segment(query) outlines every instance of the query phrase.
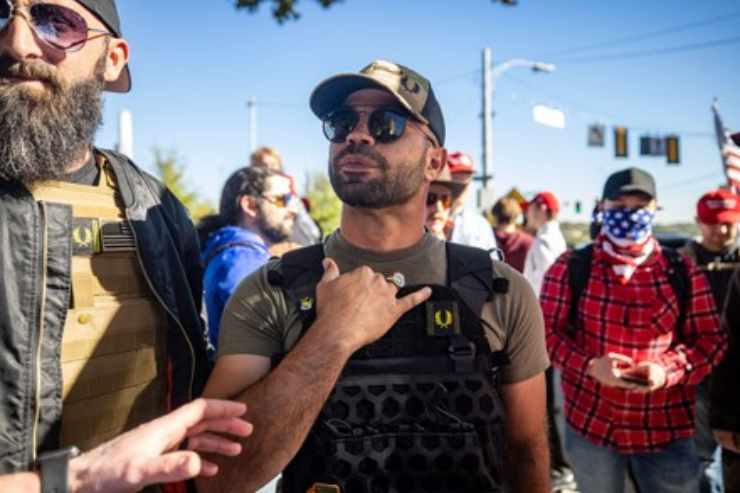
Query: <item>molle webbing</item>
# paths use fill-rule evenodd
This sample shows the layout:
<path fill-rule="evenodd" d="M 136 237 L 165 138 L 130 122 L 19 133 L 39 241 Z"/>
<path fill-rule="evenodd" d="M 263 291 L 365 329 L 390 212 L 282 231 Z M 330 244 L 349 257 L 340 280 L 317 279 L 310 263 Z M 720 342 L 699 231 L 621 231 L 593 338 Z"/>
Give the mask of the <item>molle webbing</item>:
<path fill-rule="evenodd" d="M 99 186 L 85 186 L 67 183 L 51 182 L 35 186 L 32 191 L 35 200 L 70 205 L 74 219 L 70 229 L 74 255 L 71 262 L 71 300 L 64 327 L 61 350 L 61 360 L 63 384 L 62 396 L 63 402 L 61 442 L 63 446 L 75 444 L 85 451 L 135 426 L 162 414 L 166 409 L 167 386 L 165 352 L 166 317 L 149 290 L 138 261 L 132 232 L 125 218 L 111 173 L 104 166 Z"/>
<path fill-rule="evenodd" d="M 503 280 L 493 280 L 491 260 L 487 252 L 448 244 L 448 286 L 433 286 L 430 300 L 407 313 L 379 340 L 357 351 L 347 364 L 302 447 L 283 473 L 283 492 L 303 493 L 316 483 L 339 485 L 342 492 L 365 493 L 379 492 L 396 493 L 486 493 L 499 491 L 501 482 L 503 439 L 503 408 L 498 381 L 498 368 L 507 362 L 502 352 L 492 352 L 480 321 L 481 309 L 494 293 L 507 291 L 508 286 Z M 283 288 L 290 300 L 298 306 L 303 320 L 304 331 L 309 329 L 315 315 L 315 307 L 301 301 L 315 298 L 315 286 L 322 274 L 323 248 L 319 245 L 293 252 L 282 258 L 280 270 L 268 275 L 270 282 Z M 435 310 L 445 315 L 438 317 L 443 329 L 440 333 L 429 329 Z M 409 285 L 398 292 L 402 296 L 421 287 Z"/>

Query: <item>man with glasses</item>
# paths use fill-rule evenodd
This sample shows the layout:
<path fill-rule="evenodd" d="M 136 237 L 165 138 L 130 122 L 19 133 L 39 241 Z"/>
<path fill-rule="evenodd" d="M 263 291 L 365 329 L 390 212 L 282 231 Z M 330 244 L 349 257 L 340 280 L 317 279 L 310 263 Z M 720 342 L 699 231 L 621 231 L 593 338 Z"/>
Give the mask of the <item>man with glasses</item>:
<path fill-rule="evenodd" d="M 199 491 L 252 492 L 283 470 L 282 489 L 284 493 L 385 491 L 478 493 L 500 491 L 505 482 L 513 492 L 548 492 L 548 455 L 545 422 L 544 370 L 548 366 L 542 321 L 535 296 L 523 278 L 505 264 L 491 260 L 488 251 L 445 242 L 424 230 L 428 190 L 446 164 L 445 129 L 442 113 L 429 81 L 409 68 L 379 59 L 357 73 L 340 74 L 323 81 L 314 91 L 309 102 L 330 142 L 328 169 L 332 186 L 343 203 L 341 226 L 323 244 L 291 252 L 247 277 L 228 302 L 222 321 L 218 359 L 204 395 L 227 396 L 249 403 L 248 417 L 256 427 L 239 460 L 219 460 L 221 480 L 202 480 Z"/>
<path fill-rule="evenodd" d="M 210 342 L 217 348 L 221 316 L 227 301 L 240 282 L 249 274 L 268 261 L 271 255 L 271 247 L 286 241 L 291 234 L 296 214 L 295 209 L 296 197 L 291 193 L 291 178 L 267 168 L 250 166 L 238 170 L 230 176 L 223 187 L 218 213 L 204 218 L 198 227 L 202 248 L 202 259 L 204 267 L 204 286 L 205 300 L 208 316 L 208 327 Z"/>
<path fill-rule="evenodd" d="M 0 283 L 0 396 L 0 474 L 41 467 L 45 492 L 67 488 L 62 474 L 75 446 L 85 451 L 198 396 L 209 372 L 204 329 L 200 318 L 201 274 L 197 236 L 184 207 L 168 190 L 121 155 L 92 146 L 101 118 L 101 91 L 128 92 L 132 83 L 127 64 L 129 52 L 113 0 L 0 0 L 0 256 L 2 264 Z"/>
<path fill-rule="evenodd" d="M 451 211 L 455 198 L 464 190 L 465 186 L 453 180 L 449 170 L 449 166 L 445 166 L 439 176 L 430 185 L 429 192 L 427 196 L 427 213 L 426 226 L 429 231 L 440 239 L 446 240 L 450 239 L 453 224 L 451 220 Z"/>

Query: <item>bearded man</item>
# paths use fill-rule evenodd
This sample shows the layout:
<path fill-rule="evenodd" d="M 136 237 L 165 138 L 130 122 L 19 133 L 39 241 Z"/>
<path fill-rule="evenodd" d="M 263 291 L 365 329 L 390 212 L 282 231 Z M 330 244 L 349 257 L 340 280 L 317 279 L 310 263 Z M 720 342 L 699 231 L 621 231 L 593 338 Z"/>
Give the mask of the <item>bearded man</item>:
<path fill-rule="evenodd" d="M 283 493 L 303 493 L 307 491 L 484 493 L 499 492 L 507 482 L 513 492 L 549 492 L 547 436 L 545 429 L 544 369 L 548 366 L 542 322 L 535 295 L 522 276 L 501 262 L 493 261 L 486 250 L 445 242 L 424 229 L 429 189 L 447 163 L 443 114 L 429 81 L 410 68 L 378 59 L 357 73 L 337 74 L 318 85 L 311 97 L 311 109 L 321 119 L 325 137 L 330 141 L 328 166 L 331 183 L 343 205 L 340 228 L 322 244 L 290 252 L 255 271 L 240 284 L 227 304 L 222 320 L 217 364 L 203 394 L 247 401 L 256 431 L 237 460 L 217 459 L 222 479 L 199 483 L 200 491 L 253 492 L 281 471 Z"/>
<path fill-rule="evenodd" d="M 74 455 L 74 446 L 87 450 L 198 395 L 208 373 L 204 328 L 200 316 L 201 276 L 197 236 L 185 210 L 169 191 L 122 155 L 93 147 L 94 136 L 101 122 L 102 91 L 128 92 L 130 88 L 129 47 L 123 36 L 114 0 L 0 0 L 0 253 L 2 269 L 0 277 L 0 396 L 0 474 L 52 464 L 42 476 L 45 488 L 66 488 L 63 465 Z M 51 456 L 43 453 L 64 448 Z"/>

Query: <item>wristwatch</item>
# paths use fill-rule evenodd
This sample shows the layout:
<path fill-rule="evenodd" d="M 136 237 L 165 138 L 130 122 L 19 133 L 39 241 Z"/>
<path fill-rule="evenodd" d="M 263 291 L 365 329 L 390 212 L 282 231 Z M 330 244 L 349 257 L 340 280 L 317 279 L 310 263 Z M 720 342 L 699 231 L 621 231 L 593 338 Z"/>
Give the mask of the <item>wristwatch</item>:
<path fill-rule="evenodd" d="M 72 446 L 66 448 L 41 454 L 37 460 L 37 464 L 41 477 L 41 493 L 68 493 L 68 469 L 69 461 L 80 454 L 79 448 Z"/>

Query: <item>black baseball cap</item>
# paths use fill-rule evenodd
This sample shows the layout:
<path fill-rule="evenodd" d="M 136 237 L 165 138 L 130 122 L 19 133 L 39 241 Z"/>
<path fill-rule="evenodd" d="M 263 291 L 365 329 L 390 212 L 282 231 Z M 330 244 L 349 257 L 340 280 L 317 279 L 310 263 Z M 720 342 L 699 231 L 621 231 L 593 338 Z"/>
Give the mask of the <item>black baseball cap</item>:
<path fill-rule="evenodd" d="M 114 0 L 76 0 L 100 20 L 111 32 L 116 38 L 123 38 L 119 16 Z M 131 77 L 128 65 L 126 65 L 117 80 L 106 84 L 107 91 L 125 93 L 130 91 L 131 87 Z"/>
<path fill-rule="evenodd" d="M 648 195 L 653 199 L 657 198 L 655 181 L 652 175 L 646 171 L 636 167 L 632 167 L 614 173 L 608 177 L 603 190 L 603 199 L 608 199 L 613 200 L 622 195 L 641 193 Z"/>
<path fill-rule="evenodd" d="M 420 122 L 427 124 L 436 137 L 440 146 L 444 146 L 445 136 L 445 125 L 442 111 L 429 81 L 418 73 L 407 67 L 385 60 L 375 60 L 357 73 L 344 73 L 333 76 L 320 83 L 314 90 L 310 98 L 310 106 L 314 114 L 321 119 L 339 107 L 350 94 L 362 89 L 382 89 L 389 93 Z"/>

